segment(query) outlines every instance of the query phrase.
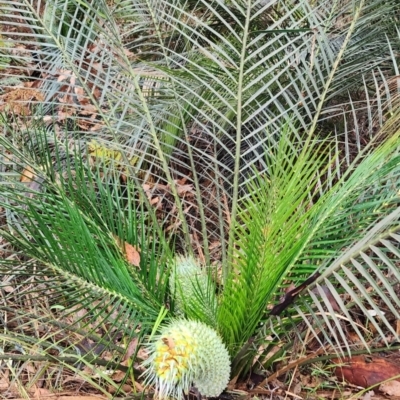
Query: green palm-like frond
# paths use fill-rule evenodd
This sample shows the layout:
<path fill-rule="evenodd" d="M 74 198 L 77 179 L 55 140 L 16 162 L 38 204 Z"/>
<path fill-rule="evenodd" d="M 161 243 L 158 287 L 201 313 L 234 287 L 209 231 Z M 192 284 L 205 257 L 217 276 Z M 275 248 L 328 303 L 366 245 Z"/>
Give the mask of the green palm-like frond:
<path fill-rule="evenodd" d="M 8 278 L 2 285 L 15 288 L 6 294 L 6 301 L 2 311 L 7 318 L 6 333 L 11 341 L 6 347 L 8 351 L 16 340 L 25 353 L 52 359 L 55 351 L 60 355 L 60 360 L 73 367 L 83 362 L 99 363 L 110 368 L 125 368 L 119 364 L 125 355 L 129 341 L 136 340 L 151 330 L 165 301 L 168 280 L 163 267 L 169 256 L 163 249 L 167 249 L 148 215 L 140 210 L 134 187 L 120 182 L 120 174 L 109 165 L 91 165 L 89 156 L 82 158 L 86 150 L 79 148 L 70 150 L 56 139 L 51 146 L 44 130 L 30 130 L 26 145 L 17 150 L 14 144 L 3 137 L 1 141 L 5 151 L 1 163 L 4 172 L 0 202 L 7 211 L 7 226 L 2 227 L 2 236 L 24 253 L 9 256 L 10 261 L 4 260 L 0 268 L 1 275 Z M 110 365 L 102 356 L 103 352 L 112 350 L 117 356 Z M 131 261 L 127 252 L 134 247 L 140 259 Z M 31 349 L 34 338 L 37 352 Z M 43 335 L 40 326 L 48 326 Z M 27 256 L 36 261 L 24 262 Z M 27 316 L 26 307 L 33 309 Z"/>
<path fill-rule="evenodd" d="M 392 342 L 388 335 L 398 336 L 393 326 L 393 318 L 397 318 L 400 300 L 394 289 L 399 279 L 397 264 L 399 255 L 398 247 L 399 215 L 399 208 L 397 208 L 380 222 L 375 222 L 371 228 L 360 241 L 356 243 L 339 257 L 326 269 L 313 287 L 308 290 L 309 298 L 306 309 L 310 314 L 315 326 L 325 326 L 321 331 L 311 328 L 315 336 L 323 343 L 330 343 L 333 349 L 351 350 L 359 346 L 369 349 L 371 345 L 367 344 L 372 336 L 372 329 L 376 329 L 380 338 L 385 341 L 385 345 L 389 346 Z M 346 333 L 348 329 L 355 333 L 357 340 L 353 337 L 350 342 Z M 304 310 L 299 312 L 308 323 Z M 357 320 L 363 322 L 361 327 Z"/>
<path fill-rule="evenodd" d="M 303 318 L 307 327 L 317 326 L 310 330 L 320 342 L 329 345 L 326 349 L 343 349 L 349 351 L 355 348 L 344 333 L 341 322 L 344 318 L 358 336 L 365 349 L 370 348 L 363 336 L 366 332 L 357 328 L 356 320 L 350 317 L 348 307 L 356 307 L 359 319 L 361 314 L 367 319 L 379 314 L 381 324 L 386 327 L 377 329 L 380 335 L 387 334 L 393 315 L 384 316 L 376 304 L 386 304 L 390 310 L 395 309 L 400 299 L 386 279 L 386 285 L 381 291 L 374 280 L 379 269 L 397 277 L 396 269 L 399 195 L 397 190 L 400 168 L 398 132 L 369 153 L 365 148 L 362 160 L 354 162 L 352 173 L 344 176 L 320 195 L 318 189 L 318 175 L 323 170 L 322 165 L 329 157 L 329 142 L 317 147 L 311 143 L 305 153 L 288 152 L 283 145 L 273 157 L 269 176 L 259 177 L 258 183 L 250 193 L 249 200 L 244 202 L 235 247 L 234 267 L 220 305 L 220 327 L 224 337 L 232 345 L 231 352 L 241 357 L 241 364 L 235 366 L 236 373 L 246 366 L 241 352 L 259 337 L 299 333 L 300 339 L 302 330 L 298 326 Z M 301 290 L 296 291 L 289 283 L 298 286 L 312 276 L 316 278 L 309 283 L 308 294 L 297 307 L 295 301 Z M 378 253 L 378 262 L 368 254 L 373 251 Z M 287 294 L 281 288 L 284 281 L 289 288 Z M 378 266 L 370 273 L 369 268 L 375 262 Z M 389 334 L 398 337 L 392 326 Z M 352 302 L 342 299 L 350 294 Z M 262 330 L 259 324 L 262 320 L 266 325 Z M 280 304 L 276 303 L 278 293 L 281 297 Z M 363 264 L 356 259 L 364 259 Z"/>
<path fill-rule="evenodd" d="M 313 142 L 304 153 L 300 153 L 289 139 L 290 132 L 282 132 L 282 140 L 277 149 L 271 151 L 270 155 L 266 149 L 269 176 L 259 176 L 257 184 L 253 184 L 249 198 L 241 204 L 236 231 L 234 266 L 229 276 L 220 308 L 220 320 L 221 328 L 228 342 L 240 347 L 253 335 L 266 310 L 266 306 L 276 292 L 284 277 L 291 268 L 291 263 L 298 258 L 313 232 L 313 228 L 318 218 L 320 205 L 312 205 L 309 198 L 309 188 L 316 185 L 319 171 L 323 170 L 327 159 L 326 150 L 321 144 Z"/>

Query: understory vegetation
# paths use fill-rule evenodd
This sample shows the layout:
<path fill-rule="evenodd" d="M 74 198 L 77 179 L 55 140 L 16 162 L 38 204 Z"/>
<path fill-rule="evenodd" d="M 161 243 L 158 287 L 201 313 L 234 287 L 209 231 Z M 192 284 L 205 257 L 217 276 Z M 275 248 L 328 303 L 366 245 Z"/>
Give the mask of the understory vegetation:
<path fill-rule="evenodd" d="M 288 391 L 297 378 L 290 370 L 314 362 L 324 371 L 356 354 L 393 349 L 400 342 L 398 325 L 400 318 L 400 4 L 393 0 L 0 0 L 0 235 L 1 239 L 0 280 L 0 390 L 10 396 L 28 396 L 79 388 L 88 392 L 120 397 L 130 394 L 183 397 L 194 385 L 203 396 L 218 396 L 226 387 L 231 396 L 242 392 L 250 380 L 265 393 L 278 378 Z"/>

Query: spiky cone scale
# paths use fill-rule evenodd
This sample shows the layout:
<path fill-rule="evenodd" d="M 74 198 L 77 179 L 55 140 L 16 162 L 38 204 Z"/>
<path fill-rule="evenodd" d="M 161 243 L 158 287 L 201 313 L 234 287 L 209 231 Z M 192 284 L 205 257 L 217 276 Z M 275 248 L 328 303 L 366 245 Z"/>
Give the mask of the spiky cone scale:
<path fill-rule="evenodd" d="M 173 269 L 169 280 L 170 290 L 173 296 L 175 303 L 175 311 L 180 315 L 186 314 L 187 317 L 205 322 L 212 326 L 216 326 L 216 311 L 217 301 L 215 295 L 215 287 L 212 283 L 209 277 L 198 264 L 193 257 L 176 256 L 175 265 Z"/>
<path fill-rule="evenodd" d="M 181 319 L 172 322 L 161 330 L 160 334 L 155 336 L 148 346 L 149 358 L 142 364 L 148 368 L 145 372 L 146 378 L 146 384 L 155 385 L 156 395 L 159 399 L 174 398 L 181 400 L 184 393 L 187 394 L 192 386 L 196 387 L 203 396 L 215 397 L 221 394 L 228 384 L 230 375 L 230 360 L 228 352 L 217 332 L 205 324 L 200 322 Z"/>
<path fill-rule="evenodd" d="M 170 289 L 175 301 L 175 307 L 178 313 L 183 313 L 186 301 L 193 298 L 194 290 L 193 286 L 195 282 L 198 282 L 202 290 L 207 290 L 207 276 L 203 274 L 200 268 L 193 257 L 176 256 L 175 265 L 171 273 L 169 281 Z"/>

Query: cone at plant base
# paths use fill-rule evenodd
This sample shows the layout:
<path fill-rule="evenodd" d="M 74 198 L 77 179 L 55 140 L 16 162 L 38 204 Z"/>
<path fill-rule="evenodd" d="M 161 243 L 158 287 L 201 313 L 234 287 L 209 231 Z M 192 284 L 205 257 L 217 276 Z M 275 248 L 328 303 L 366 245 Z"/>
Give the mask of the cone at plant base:
<path fill-rule="evenodd" d="M 192 386 L 196 387 L 203 396 L 217 397 L 226 387 L 229 381 L 230 373 L 230 361 L 228 351 L 216 331 L 201 322 L 180 319 L 172 322 L 161 330 L 160 334 L 156 335 L 148 346 L 149 357 L 143 364 L 147 369 L 145 373 L 147 383 L 155 386 L 157 397 L 161 399 L 171 397 L 181 400 L 183 397 L 183 393 L 187 394 Z"/>
<path fill-rule="evenodd" d="M 208 279 L 201 269 L 193 257 L 177 256 L 175 260 L 175 265 L 171 272 L 170 278 L 169 280 L 170 290 L 174 298 L 176 311 L 182 313 L 184 312 L 185 304 L 194 297 L 195 283 L 199 286 L 200 291 L 206 293 L 208 283 Z"/>
<path fill-rule="evenodd" d="M 169 281 L 170 290 L 175 302 L 175 311 L 181 315 L 185 314 L 190 319 L 195 319 L 206 323 L 211 326 L 216 326 L 216 321 L 217 301 L 215 293 L 215 286 L 205 271 L 200 266 L 193 257 L 177 256 L 175 260 L 175 264 L 172 269 Z"/>

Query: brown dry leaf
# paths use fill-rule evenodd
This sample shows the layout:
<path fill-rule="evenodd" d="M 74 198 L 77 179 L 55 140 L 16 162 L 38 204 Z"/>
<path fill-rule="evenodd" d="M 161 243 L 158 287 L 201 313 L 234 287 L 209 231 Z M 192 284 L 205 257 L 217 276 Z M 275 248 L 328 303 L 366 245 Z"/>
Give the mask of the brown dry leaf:
<path fill-rule="evenodd" d="M 154 205 L 158 203 L 160 200 L 160 198 L 159 197 L 155 197 L 150 200 L 150 205 Z"/>
<path fill-rule="evenodd" d="M 391 380 L 393 381 L 386 382 L 380 385 L 379 388 L 380 391 L 390 396 L 400 396 L 400 383 L 399 381 Z"/>
<path fill-rule="evenodd" d="M 97 131 L 103 128 L 103 125 L 99 123 L 98 123 L 94 124 L 94 125 L 90 127 L 89 131 L 94 132 L 92 131 Z"/>
<path fill-rule="evenodd" d="M 122 384 L 122 389 L 126 394 L 127 392 L 127 394 L 132 392 L 133 390 L 133 389 L 132 385 L 128 384 L 124 384 L 123 386 Z M 143 389 L 142 391 L 144 391 Z"/>
<path fill-rule="evenodd" d="M 169 231 L 178 229 L 179 227 L 182 223 L 182 221 L 178 220 L 176 220 L 175 223 L 172 224 L 168 226 L 165 230 L 165 232 L 169 232 Z M 175 211 L 174 209 L 171 211 Z M 172 212 L 171 213 L 172 215 Z"/>
<path fill-rule="evenodd" d="M 85 131 L 92 131 L 99 130 L 102 125 L 100 124 L 94 123 L 96 115 L 90 113 L 86 114 L 86 112 L 84 111 L 82 111 L 82 115 L 90 115 L 90 119 L 82 120 L 84 119 L 79 119 L 77 125 Z"/>
<path fill-rule="evenodd" d="M 43 117 L 43 122 L 52 122 L 54 121 L 54 117 L 50 115 L 46 116 Z"/>
<path fill-rule="evenodd" d="M 25 183 L 30 183 L 35 181 L 35 178 L 37 178 L 37 176 L 35 172 L 32 167 L 28 166 L 29 167 L 25 168 L 21 174 L 20 182 Z"/>
<path fill-rule="evenodd" d="M 64 112 L 60 110 L 57 113 L 57 120 L 60 122 L 68 118 L 72 115 L 70 112 Z"/>
<path fill-rule="evenodd" d="M 120 383 L 126 376 L 126 372 L 122 371 L 117 371 L 112 374 L 111 379 L 115 382 L 116 382 Z"/>
<path fill-rule="evenodd" d="M 29 85 L 25 85 L 25 87 L 19 87 L 1 96 L 0 95 L 0 99 L 3 100 L 3 104 L 0 107 L 0 111 L 6 111 L 10 112 L 14 114 L 25 116 L 31 115 L 30 105 L 34 102 L 44 102 L 44 97 L 43 93 L 39 90 L 34 88 L 26 87 Z"/>
<path fill-rule="evenodd" d="M 93 105 L 88 103 L 84 104 L 82 101 L 82 107 L 81 114 L 84 115 L 93 115 L 93 118 L 91 119 L 94 119 L 97 113 L 97 108 Z"/>
<path fill-rule="evenodd" d="M 140 347 L 140 348 L 137 354 L 137 358 L 141 360 L 147 360 L 149 356 L 148 350 L 144 347 Z M 140 364 L 138 368 L 142 368 L 140 366 Z"/>
<path fill-rule="evenodd" d="M 132 339 L 129 344 L 127 348 L 127 350 L 124 356 L 124 361 L 130 359 L 132 356 L 136 351 L 138 344 L 138 339 L 137 337 L 133 339 Z"/>
<path fill-rule="evenodd" d="M 63 69 L 59 69 L 57 72 L 59 73 L 59 77 L 57 78 L 57 82 L 61 82 L 70 78 L 73 74 L 74 73 L 70 70 Z"/>
<path fill-rule="evenodd" d="M 135 387 L 137 392 L 141 393 L 144 392 L 145 388 L 144 386 L 139 383 L 140 382 L 135 381 L 134 384 Z"/>
<path fill-rule="evenodd" d="M 50 398 L 55 395 L 49 390 L 44 388 L 38 388 L 36 386 L 33 392 L 34 398 L 39 399 Z"/>
<path fill-rule="evenodd" d="M 79 103 L 83 106 L 90 104 L 90 99 L 88 99 L 82 87 L 77 86 L 73 88 L 76 95 L 76 97 Z"/>
<path fill-rule="evenodd" d="M 151 185 L 146 183 L 142 185 L 142 187 L 150 203 L 150 205 L 156 205 L 155 209 L 160 209 L 162 206 L 161 198 L 157 196 L 153 197 L 154 196 L 152 190 L 152 189 L 154 185 Z"/>
<path fill-rule="evenodd" d="M 80 308 L 75 312 L 74 313 L 75 318 L 76 316 L 76 320 L 78 320 L 85 317 L 88 313 L 88 311 L 84 308 Z"/>
<path fill-rule="evenodd" d="M 346 357 L 342 360 L 333 361 L 345 365 L 339 365 L 335 370 L 335 374 L 339 379 L 343 379 L 349 383 L 366 388 L 400 375 L 400 364 L 392 362 L 386 359 L 379 357 L 365 356 L 355 356 L 350 358 Z"/>
<path fill-rule="evenodd" d="M 147 195 L 150 194 L 151 185 L 144 183 L 146 184 L 142 184 L 142 187 L 145 192 Z"/>
<path fill-rule="evenodd" d="M 400 320 L 396 320 L 396 334 L 399 335 L 400 335 Z"/>
<path fill-rule="evenodd" d="M 312 388 L 319 387 L 322 385 L 323 381 L 319 376 L 305 375 L 300 375 L 300 378 L 302 385 L 308 388 Z"/>
<path fill-rule="evenodd" d="M 113 235 L 114 239 L 115 240 L 117 245 L 122 251 L 123 252 L 126 259 L 130 264 L 135 266 L 138 267 L 140 266 L 140 253 L 141 249 L 137 246 L 136 247 L 124 241 L 116 235 Z"/>
<path fill-rule="evenodd" d="M 297 397 L 295 398 L 299 398 L 302 399 L 302 397 L 298 396 L 301 392 L 302 388 L 302 386 L 301 382 L 298 382 L 294 384 L 293 387 L 290 387 L 290 391 L 292 394 L 293 395 Z"/>
<path fill-rule="evenodd" d="M 352 341 L 354 343 L 359 343 L 360 341 L 360 339 L 357 333 L 356 332 L 348 331 L 350 332 L 346 332 L 346 334 L 350 341 Z"/>
<path fill-rule="evenodd" d="M 179 196 L 183 196 L 188 193 L 193 193 L 193 185 L 191 184 L 186 184 L 184 185 L 177 185 L 177 191 Z"/>
<path fill-rule="evenodd" d="M 209 246 L 209 250 L 212 250 L 221 246 L 221 242 L 219 241 L 213 241 Z"/>
<path fill-rule="evenodd" d="M 193 185 L 191 184 L 186 184 L 187 178 L 183 178 L 179 180 L 175 180 L 177 192 L 180 197 L 181 195 L 181 197 L 188 193 L 193 194 L 194 194 L 193 189 Z"/>
<path fill-rule="evenodd" d="M 7 369 L 5 369 L 1 377 L 0 378 L 0 392 L 2 392 L 8 390 L 10 386 L 9 374 L 9 370 Z"/>
<path fill-rule="evenodd" d="M 85 378 L 84 377 L 75 375 L 76 376 L 70 376 L 63 379 L 63 383 L 64 385 L 67 383 L 72 382 L 76 382 L 81 383 L 85 382 Z M 83 373 L 87 373 L 89 375 L 93 375 L 93 369 L 88 367 L 86 367 L 82 369 Z"/>
<path fill-rule="evenodd" d="M 30 363 L 25 363 L 23 367 L 23 371 L 24 370 L 28 372 L 33 374 L 37 372 L 37 370 L 36 366 L 35 366 Z M 35 353 L 34 349 L 33 352 L 34 353 Z"/>
<path fill-rule="evenodd" d="M 141 266 L 140 265 L 140 249 L 126 242 L 124 244 L 125 255 L 128 262 L 133 265 L 137 267 Z"/>
<path fill-rule="evenodd" d="M 123 384 L 121 390 L 126 393 L 131 393 L 133 389 L 132 386 L 132 385 L 127 384 Z M 109 385 L 107 389 L 108 393 L 112 394 L 116 394 L 117 390 L 117 388 L 113 386 Z M 119 393 L 120 395 L 120 392 Z"/>
<path fill-rule="evenodd" d="M 374 391 L 370 391 L 366 393 L 365 394 L 365 395 L 361 397 L 361 399 L 359 400 L 373 400 L 374 397 L 373 396 L 375 395 Z"/>
<path fill-rule="evenodd" d="M 30 191 L 29 193 L 25 193 L 25 196 L 32 198 L 34 194 L 33 195 L 32 191 L 37 192 L 39 192 L 41 187 L 41 183 L 43 182 L 43 179 L 39 177 L 33 169 L 32 167 L 28 166 L 22 171 L 20 179 L 20 182 L 24 183 L 26 186 Z"/>
<path fill-rule="evenodd" d="M 94 89 L 93 89 L 92 93 L 95 98 L 98 99 L 101 97 L 101 93 L 100 89 L 96 88 Z"/>

